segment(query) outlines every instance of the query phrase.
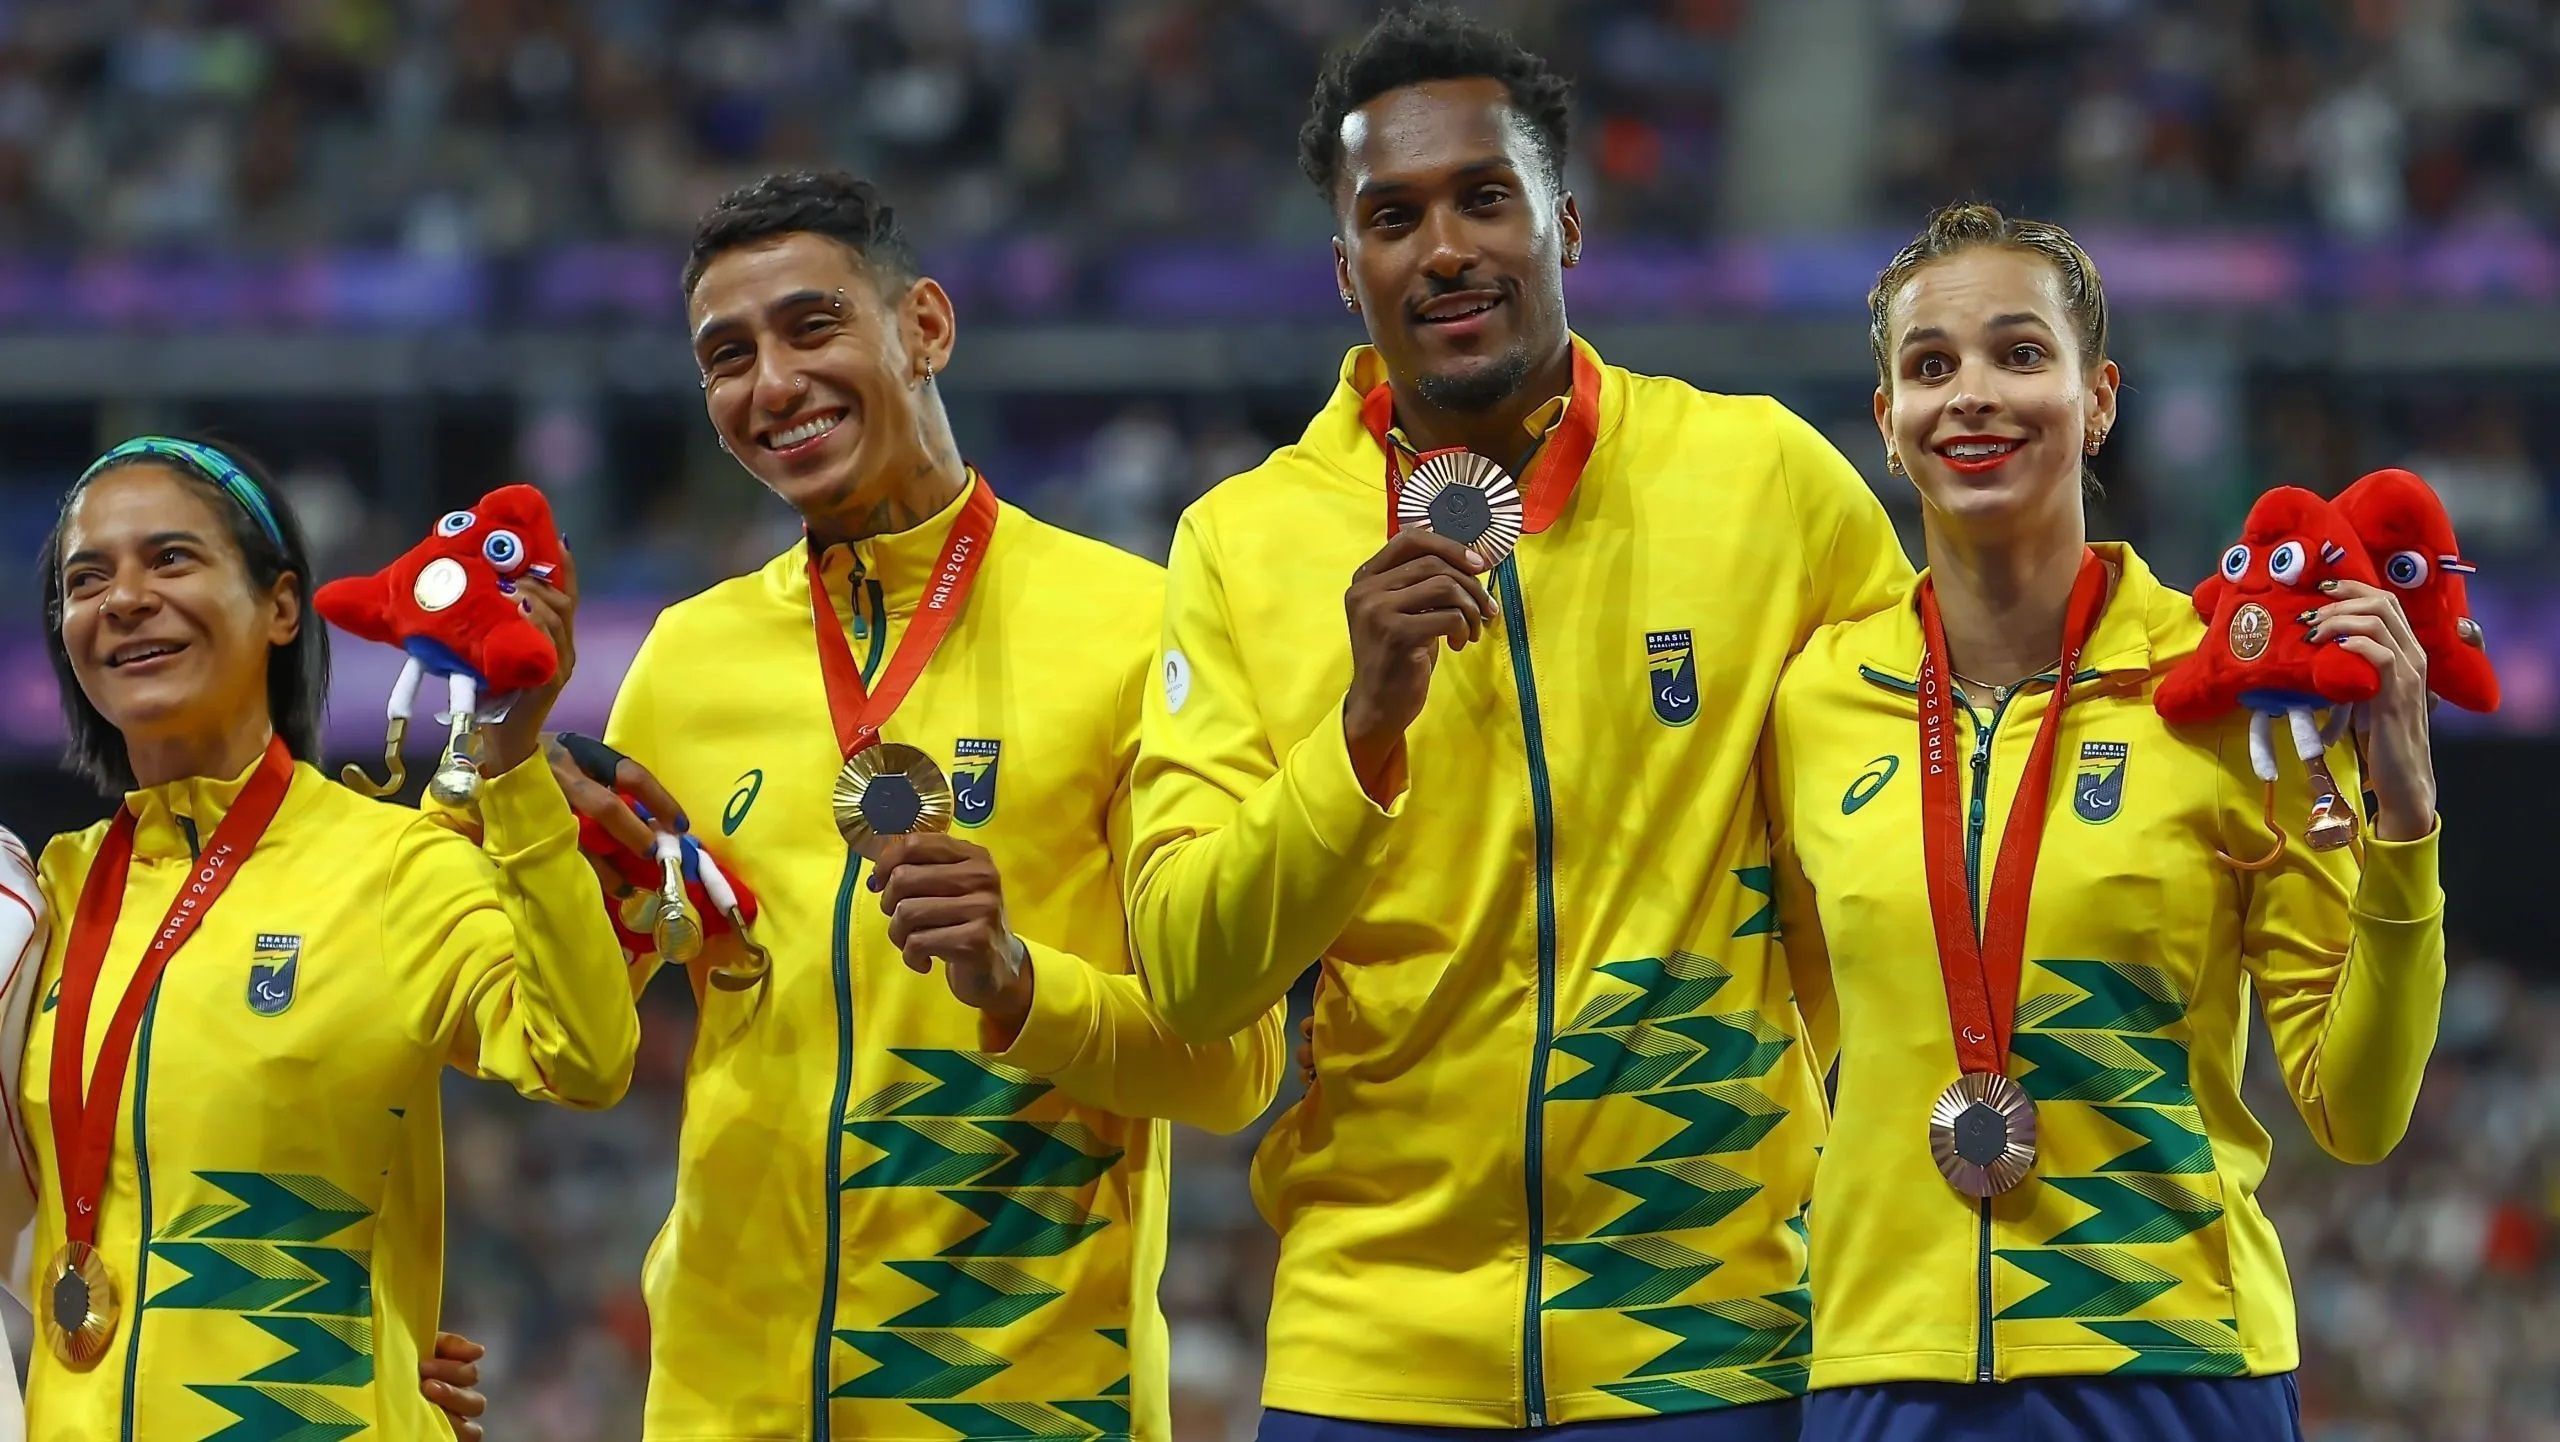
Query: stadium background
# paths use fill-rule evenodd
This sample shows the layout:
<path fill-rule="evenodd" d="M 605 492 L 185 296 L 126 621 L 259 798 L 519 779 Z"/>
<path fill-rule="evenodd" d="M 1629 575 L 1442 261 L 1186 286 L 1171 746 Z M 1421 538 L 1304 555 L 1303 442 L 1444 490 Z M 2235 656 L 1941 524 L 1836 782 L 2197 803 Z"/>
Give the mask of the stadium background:
<path fill-rule="evenodd" d="M 543 484 L 577 546 L 587 597 L 568 720 L 594 724 L 655 608 L 788 544 L 787 515 L 715 449 L 683 342 L 675 273 L 688 224 L 720 190 L 772 167 L 838 163 L 882 180 L 961 310 L 961 351 L 942 384 L 964 445 L 1014 500 L 1153 557 L 1185 501 L 1300 429 L 1356 335 L 1328 282 L 1329 215 L 1294 172 L 1292 140 L 1319 54 L 1375 8 L 1331 0 L 0 0 L 0 588 L 0 818 L 35 839 L 104 810 L 52 767 L 58 736 L 31 561 L 63 486 L 104 443 L 145 429 L 214 429 L 279 465 L 333 575 L 378 565 L 439 511 L 509 479 Z M 2305 1407 L 2317 1442 L 2560 1439 L 2560 981 L 2545 904 L 2560 791 L 2560 557 L 2553 544 L 2560 350 L 2560 10 L 2530 0 L 1521 0 L 1479 5 L 1580 79 L 1572 185 L 1588 221 L 1588 259 L 1567 288 L 1575 322 L 1616 362 L 1788 400 L 1865 468 L 1910 534 L 1909 490 L 1880 472 L 1860 302 L 1874 272 L 1933 202 L 1974 195 L 2076 226 L 2110 281 L 2128 389 L 2096 530 L 2137 540 L 2167 576 L 2196 577 L 2256 491 L 2290 481 L 2329 491 L 2386 462 L 2428 474 L 2454 507 L 2510 702 L 2487 722 L 2445 715 L 2440 743 L 2455 961 L 2440 1050 L 2409 1142 L 2384 1166 L 2350 1171 L 2321 1158 L 2262 1068 L 2256 1102 L 2280 1142 L 2268 1187 L 2303 1301 Z M 616 1112 L 575 1117 L 453 1082 L 449 1323 L 491 1344 L 492 1438 L 515 1442 L 634 1438 L 645 1343 L 637 1264 L 668 1196 L 689 1005 L 672 985 L 651 994 L 640 1081 Z M 1272 1246 L 1242 1185 L 1250 1138 L 1182 1138 L 1168 1278 L 1181 1442 L 1248 1436 Z M 342 640 L 332 744 L 350 760 L 373 755 L 392 657 Z"/>

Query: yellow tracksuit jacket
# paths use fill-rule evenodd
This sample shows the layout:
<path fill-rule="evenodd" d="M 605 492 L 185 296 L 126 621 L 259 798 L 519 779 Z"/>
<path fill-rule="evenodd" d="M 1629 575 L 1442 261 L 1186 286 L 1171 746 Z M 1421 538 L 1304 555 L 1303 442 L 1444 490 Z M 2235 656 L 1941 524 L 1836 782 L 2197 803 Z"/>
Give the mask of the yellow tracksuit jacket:
<path fill-rule="evenodd" d="M 272 826 L 157 985 L 134 1040 L 98 1245 L 114 1273 L 121 1309 L 111 1351 L 92 1370 L 71 1371 L 37 1340 L 27 1401 L 30 1442 L 286 1437 L 448 1442 L 448 1419 L 419 1393 L 417 1362 L 432 1347 L 442 1288 L 444 1221 L 439 1081 L 447 1064 L 548 1101 L 603 1108 L 623 1095 L 636 1057 L 637 1023 L 628 980 L 558 785 L 538 760 L 485 780 L 479 805 L 486 837 L 478 846 L 418 811 L 361 797 L 300 763 Z M 91 1075 L 117 1003 L 196 856 L 256 768 L 229 779 L 192 779 L 129 793 L 137 821 L 131 875 L 89 1016 L 84 1076 Z M 49 1071 L 61 971 L 80 892 L 107 826 L 55 838 L 39 863 L 44 900 L 55 918 L 19 1078 L 42 1190 L 33 1257 L 40 1268 L 64 1239 Z"/>
<path fill-rule="evenodd" d="M 2244 722 L 2172 729 L 2152 709 L 2152 689 L 2202 634 L 2187 597 L 2159 583 L 2128 547 L 2100 545 L 2120 579 L 2087 646 L 2058 738 L 2055 793 L 2032 894 L 2010 1072 L 2037 1103 L 2039 1159 L 2028 1181 L 1982 1204 L 1946 1186 L 1927 1148 L 1930 1103 L 1958 1074 L 1924 880 L 1915 690 L 1923 640 L 1912 600 L 1816 637 L 1781 682 L 1769 743 L 1786 948 L 1819 1050 L 1839 1049 L 1836 1104 L 1811 1219 L 1816 1386 L 2115 1373 L 2226 1375 L 2285 1372 L 2297 1363 L 2292 1297 L 2276 1237 L 2256 1198 L 2270 1139 L 2240 1100 L 2248 1005 L 2255 989 L 2295 1104 L 2322 1147 L 2350 1162 L 2379 1160 L 2404 1132 L 2435 1031 L 2444 969 L 2435 840 L 2368 843 L 2367 863 L 2291 841 L 2273 869 L 2242 874 L 2216 858 L 2269 850 Z M 1969 868 L 1980 908 L 2034 736 L 2053 695 L 2049 675 L 1962 719 Z M 2297 830 L 2309 804 L 2299 766 L 2287 756 L 2277 816 Z M 2342 749 L 2337 776 L 2353 792 L 2353 762 Z"/>
<path fill-rule="evenodd" d="M 1808 1333 L 1798 1216 L 1808 1196 L 1821 1107 L 1776 952 L 1755 744 L 1782 664 L 1818 626 L 1881 606 L 1910 573 L 1880 505 L 1838 453 L 1782 407 L 1603 366 L 1598 442 L 1568 510 L 1487 578 L 1502 612 L 1483 644 L 1442 656 L 1409 741 L 1408 791 L 1382 810 L 1353 776 L 1340 719 L 1351 667 L 1341 594 L 1354 570 L 1385 542 L 1382 459 L 1358 412 L 1379 362 L 1363 347 L 1301 439 L 1188 508 L 1172 551 L 1161 680 L 1146 702 L 1132 922 L 1148 972 L 1176 1029 L 1204 1039 L 1250 1023 L 1315 964 L 1317 1086 L 1268 1133 L 1256 1162 L 1255 1198 L 1281 1236 L 1264 1401 L 1277 1408 L 1379 1422 L 1515 1427 L 1780 1399 L 1803 1390 Z"/>
<path fill-rule="evenodd" d="M 930 753 L 959 792 L 957 835 L 988 847 L 1001 874 L 1010 923 L 1034 958 L 1035 1009 L 1011 1048 L 991 1054 L 977 1013 L 901 962 L 863 868 L 831 822 L 830 788 L 841 764 L 816 650 L 804 544 L 661 615 L 622 685 L 607 734 L 686 800 L 695 829 L 761 896 L 758 938 L 774 955 L 770 981 L 751 993 L 706 990 L 688 1075 L 674 1209 L 649 1256 L 644 1280 L 654 1336 L 645 1432 L 652 1442 L 1125 1436 L 1167 1442 L 1167 1339 L 1155 1292 L 1165 1249 L 1168 1118 L 1221 1131 L 1243 1127 L 1269 1104 L 1285 1061 L 1278 1018 L 1242 1036 L 1194 1048 L 1167 1032 L 1130 965 L 1121 893 L 1139 694 L 1151 673 L 1162 570 L 1003 505 L 974 589 L 921 678 L 881 734 Z M 866 681 L 896 652 L 961 502 L 919 527 L 831 551 L 825 573 Z"/>

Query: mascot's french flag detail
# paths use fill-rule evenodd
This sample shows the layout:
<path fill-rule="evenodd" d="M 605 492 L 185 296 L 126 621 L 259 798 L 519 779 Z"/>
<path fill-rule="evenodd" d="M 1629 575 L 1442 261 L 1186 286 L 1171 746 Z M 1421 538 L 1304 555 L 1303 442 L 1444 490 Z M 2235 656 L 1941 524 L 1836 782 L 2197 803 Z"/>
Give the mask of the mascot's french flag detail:
<path fill-rule="evenodd" d="M 325 620 L 363 639 L 402 647 L 408 658 L 389 700 L 385 783 L 369 783 L 358 767 L 346 767 L 345 784 L 372 795 L 389 795 L 406 779 L 401 749 L 420 683 L 429 675 L 446 680 L 448 709 L 438 715 L 450 728 L 446 750 L 429 788 L 437 800 L 456 807 L 470 804 L 477 791 L 476 726 L 504 719 L 516 694 L 551 681 L 560 659 L 550 640 L 523 612 L 513 590 L 519 578 L 550 582 L 566 559 L 546 498 L 531 485 L 513 484 L 489 492 L 473 508 L 445 513 L 427 539 L 373 575 L 335 580 L 318 588 L 313 602 Z"/>
<path fill-rule="evenodd" d="M 2428 688 L 2447 703 L 2479 714 L 2494 711 L 2500 703 L 2500 688 L 2477 625 L 2469 611 L 2466 577 L 2477 570 L 2461 558 L 2452 523 L 2439 497 L 2423 479 L 2406 470 L 2386 469 L 2367 474 L 2338 496 L 2334 505 L 2360 539 L 2384 581 L 2397 595 L 2428 663 Z"/>

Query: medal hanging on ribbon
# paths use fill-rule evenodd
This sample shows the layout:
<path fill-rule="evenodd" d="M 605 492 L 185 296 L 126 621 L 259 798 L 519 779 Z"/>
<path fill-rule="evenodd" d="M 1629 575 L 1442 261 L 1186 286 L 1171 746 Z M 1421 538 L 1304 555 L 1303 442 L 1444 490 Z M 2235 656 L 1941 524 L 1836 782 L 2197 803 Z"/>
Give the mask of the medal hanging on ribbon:
<path fill-rule="evenodd" d="M 818 556 L 813 549 L 807 564 L 815 631 L 830 711 L 845 762 L 833 787 L 832 804 L 836 825 L 850 847 L 875 861 L 886 839 L 894 835 L 948 830 L 955 812 L 955 793 L 940 768 L 918 748 L 880 740 L 880 730 L 909 692 L 956 619 L 978 574 L 999 513 L 991 485 L 973 469 L 969 474 L 969 491 L 929 580 L 919 607 L 876 690 L 867 689 L 825 585 Z"/>
<path fill-rule="evenodd" d="M 2007 1074 L 2035 866 L 2048 811 L 2060 726 L 2081 652 L 2106 600 L 2109 578 L 2104 562 L 2085 548 L 2068 604 L 2056 684 L 2011 808 L 1979 928 L 1968 876 L 1946 641 L 1933 585 L 1924 581 L 1919 594 L 1925 649 L 1918 684 L 1925 873 L 1937 950 L 1961 1075 L 1934 1100 L 1929 1121 L 1932 1156 L 1952 1187 L 1966 1196 L 1983 1199 L 2012 1189 L 2032 1171 L 2036 1157 L 2036 1112 L 2031 1098 Z"/>
<path fill-rule="evenodd" d="M 57 1177 L 64 1202 L 66 1239 L 40 1275 L 37 1309 L 48 1346 L 65 1365 L 81 1371 L 94 1366 L 109 1352 L 121 1306 L 114 1275 L 98 1251 L 99 1217 L 112 1157 L 122 1095 L 140 1021 L 158 981 L 178 951 L 191 939 L 262 837 L 291 787 L 293 762 L 281 739 L 271 739 L 256 772 L 215 829 L 189 881 L 174 900 L 117 1003 L 85 1089 L 81 1076 L 91 1007 L 129 878 L 136 819 L 129 809 L 119 809 L 83 885 L 66 948 L 49 1063 L 49 1094 Z"/>
<path fill-rule="evenodd" d="M 1523 535 L 1543 532 L 1562 514 L 1586 466 L 1597 439 L 1601 378 L 1596 364 L 1578 344 L 1572 351 L 1573 383 L 1565 414 L 1532 461 L 1525 489 L 1497 462 L 1459 447 L 1420 454 L 1410 474 L 1405 472 L 1393 437 L 1394 399 L 1391 385 L 1383 382 L 1364 393 L 1362 422 L 1384 454 L 1388 536 L 1408 527 L 1421 527 L 1477 550 L 1490 570 L 1509 555 Z"/>

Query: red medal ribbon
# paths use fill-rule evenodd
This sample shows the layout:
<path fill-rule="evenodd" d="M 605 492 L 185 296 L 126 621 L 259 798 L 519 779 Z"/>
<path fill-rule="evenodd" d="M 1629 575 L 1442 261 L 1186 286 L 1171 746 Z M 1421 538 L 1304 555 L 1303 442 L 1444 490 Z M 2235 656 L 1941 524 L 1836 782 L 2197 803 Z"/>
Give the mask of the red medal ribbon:
<path fill-rule="evenodd" d="M 139 1024 L 155 986 L 174 956 L 193 936 L 268 828 L 290 788 L 294 762 L 281 738 L 271 740 L 255 774 L 217 826 L 201 855 L 194 875 L 176 897 L 117 1004 L 86 1091 L 82 1084 L 82 1065 L 93 998 L 126 891 L 137 819 L 129 807 L 119 809 L 84 881 L 66 948 L 51 1055 L 49 1096 L 57 1171 L 65 1202 L 67 1240 L 94 1248 L 124 1082 Z"/>
<path fill-rule="evenodd" d="M 877 692 L 867 690 L 823 580 L 819 550 L 812 546 L 807 564 L 817 644 L 829 707 L 842 752 L 848 758 L 878 742 L 880 729 L 901 703 L 956 620 L 980 568 L 998 516 L 997 499 L 989 483 L 973 469 L 969 473 L 970 488 L 926 588 L 919 610 L 902 639 Z"/>
<path fill-rule="evenodd" d="M 1580 345 L 1572 348 L 1573 382 L 1566 412 L 1540 449 L 1523 486 L 1523 528 L 1529 534 L 1542 533 L 1559 518 L 1569 502 L 1595 447 L 1599 421 L 1601 376 L 1598 366 Z M 1385 455 L 1386 532 L 1390 539 L 1399 531 L 1396 501 L 1402 478 L 1400 453 L 1390 436 L 1394 423 L 1394 397 L 1391 383 L 1382 382 L 1363 395 L 1362 422 Z"/>
<path fill-rule="evenodd" d="M 1925 870 L 1939 960 L 1960 1067 L 1964 1072 L 2005 1074 L 2021 974 L 2030 891 L 2048 811 L 2060 724 L 2080 655 L 2107 597 L 2109 573 L 2095 552 L 2086 549 L 2068 603 L 2060 662 L 2051 705 L 2039 725 L 2021 785 L 2013 800 L 1979 932 L 1966 870 L 1956 739 L 1951 725 L 1946 642 L 1933 584 L 1924 580 L 1918 597 L 1926 647 L 1918 682 Z"/>

